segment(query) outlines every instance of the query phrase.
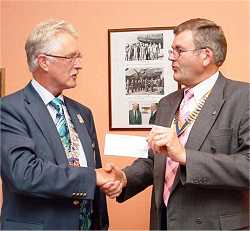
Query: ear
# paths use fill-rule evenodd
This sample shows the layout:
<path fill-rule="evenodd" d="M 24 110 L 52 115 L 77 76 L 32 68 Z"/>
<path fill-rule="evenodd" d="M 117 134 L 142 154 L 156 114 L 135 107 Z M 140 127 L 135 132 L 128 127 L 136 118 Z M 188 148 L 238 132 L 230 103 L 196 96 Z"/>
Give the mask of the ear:
<path fill-rule="evenodd" d="M 207 66 L 213 62 L 213 51 L 211 49 L 207 48 L 205 48 L 204 50 L 203 48 L 201 55 L 202 55 L 203 65 L 206 66 Z"/>
<path fill-rule="evenodd" d="M 42 69 L 47 72 L 48 70 L 48 66 L 49 62 L 45 55 L 41 54 L 37 56 L 37 60 L 38 64 L 40 67 Z"/>

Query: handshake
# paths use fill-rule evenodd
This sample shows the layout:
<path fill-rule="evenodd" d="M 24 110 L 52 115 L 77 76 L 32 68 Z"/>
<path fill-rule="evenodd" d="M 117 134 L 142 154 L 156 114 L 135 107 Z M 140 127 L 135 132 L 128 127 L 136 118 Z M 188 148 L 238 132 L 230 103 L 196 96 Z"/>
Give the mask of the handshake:
<path fill-rule="evenodd" d="M 96 169 L 96 185 L 108 196 L 112 199 L 117 197 L 121 194 L 122 190 L 127 184 L 127 179 L 125 174 L 123 171 L 112 164 L 111 165 L 110 163 L 105 165 L 105 167 L 98 169 Z"/>
<path fill-rule="evenodd" d="M 170 158 L 174 161 L 182 165 L 186 165 L 186 152 L 184 147 L 181 143 L 176 133 L 176 130 L 173 126 L 173 128 L 158 126 L 153 126 L 146 140 L 148 144 L 148 148 L 155 154 L 164 155 Z M 123 187 L 127 186 L 127 177 L 123 171 L 112 164 L 106 164 L 104 168 L 96 169 L 96 184 L 105 194 L 111 198 L 115 198 L 119 196 L 122 191 Z"/>

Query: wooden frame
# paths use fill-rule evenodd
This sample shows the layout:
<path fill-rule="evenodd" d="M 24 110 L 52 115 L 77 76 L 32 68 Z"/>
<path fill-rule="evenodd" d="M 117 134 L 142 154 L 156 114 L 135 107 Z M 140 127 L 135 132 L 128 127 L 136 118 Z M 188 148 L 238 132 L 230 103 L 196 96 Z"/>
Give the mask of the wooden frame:
<path fill-rule="evenodd" d="M 173 31 L 173 27 L 155 27 L 151 28 L 139 28 L 109 29 L 108 32 L 109 60 L 109 130 L 149 130 L 152 126 L 150 117 L 151 115 L 151 105 L 157 105 L 158 101 L 164 96 L 178 89 L 178 85 L 173 79 L 171 63 L 168 59 L 168 51 L 171 47 L 174 36 Z M 139 110 L 135 110 L 136 106 Z"/>
<path fill-rule="evenodd" d="M 4 96 L 5 92 L 5 69 L 4 68 L 0 68 L 0 97 Z"/>

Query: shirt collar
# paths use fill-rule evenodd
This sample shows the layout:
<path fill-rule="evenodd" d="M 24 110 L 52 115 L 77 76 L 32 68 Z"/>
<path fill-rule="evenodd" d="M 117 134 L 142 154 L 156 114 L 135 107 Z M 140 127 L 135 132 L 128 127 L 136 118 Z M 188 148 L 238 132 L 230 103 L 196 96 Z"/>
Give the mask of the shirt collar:
<path fill-rule="evenodd" d="M 199 101 L 206 93 L 212 89 L 215 83 L 218 78 L 219 73 L 217 70 L 217 72 L 212 75 L 212 76 L 205 80 L 193 87 L 194 97 L 196 101 Z"/>
<path fill-rule="evenodd" d="M 31 83 L 34 88 L 40 96 L 45 104 L 46 105 L 50 104 L 48 103 L 50 102 L 56 97 L 45 88 L 37 81 L 34 79 L 32 79 Z M 60 98 L 64 103 L 64 100 L 63 95 L 59 95 L 58 98 Z"/>

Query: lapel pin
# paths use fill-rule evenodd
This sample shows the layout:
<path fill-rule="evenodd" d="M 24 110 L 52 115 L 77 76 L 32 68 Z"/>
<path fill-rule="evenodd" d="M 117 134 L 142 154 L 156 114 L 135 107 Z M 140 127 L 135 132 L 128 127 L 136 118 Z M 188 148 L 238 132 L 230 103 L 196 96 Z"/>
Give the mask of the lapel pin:
<path fill-rule="evenodd" d="M 80 114 L 77 114 L 77 117 L 80 123 L 84 123 L 84 120 Z"/>

